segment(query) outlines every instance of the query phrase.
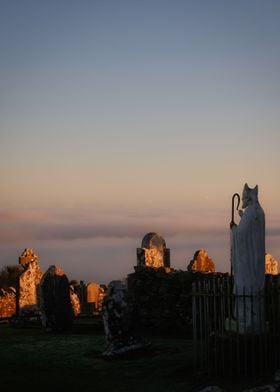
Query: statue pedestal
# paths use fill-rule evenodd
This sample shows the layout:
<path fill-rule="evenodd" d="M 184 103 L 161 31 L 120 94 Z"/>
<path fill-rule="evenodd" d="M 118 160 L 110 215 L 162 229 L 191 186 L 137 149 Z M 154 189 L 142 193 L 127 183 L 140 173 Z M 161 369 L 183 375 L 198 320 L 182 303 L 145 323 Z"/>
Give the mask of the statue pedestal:
<path fill-rule="evenodd" d="M 244 321 L 231 318 L 227 318 L 225 321 L 225 330 L 229 333 L 231 333 L 243 335 L 257 335 L 265 333 L 269 331 L 269 324 L 268 322 L 264 322 L 260 323 L 261 322 L 251 324 L 248 322 L 244 322 Z"/>

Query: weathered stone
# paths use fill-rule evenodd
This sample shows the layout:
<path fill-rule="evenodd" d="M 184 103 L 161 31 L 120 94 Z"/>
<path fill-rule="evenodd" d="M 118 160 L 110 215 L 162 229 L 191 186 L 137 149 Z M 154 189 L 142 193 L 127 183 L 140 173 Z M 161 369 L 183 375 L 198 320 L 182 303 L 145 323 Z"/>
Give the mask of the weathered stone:
<path fill-rule="evenodd" d="M 149 232 L 144 236 L 142 241 L 141 248 L 137 248 L 137 266 L 140 267 L 163 268 L 170 268 L 170 249 L 166 248 L 166 244 L 164 239 L 158 234 L 153 232 Z"/>
<path fill-rule="evenodd" d="M 14 316 L 16 312 L 16 291 L 13 287 L 8 290 L 0 289 L 0 318 L 6 318 Z"/>
<path fill-rule="evenodd" d="M 106 295 L 106 294 L 108 287 L 107 285 L 103 284 L 102 285 L 101 283 L 99 292 L 98 309 L 96 309 L 100 312 L 102 312 L 103 306 L 103 302 Z"/>
<path fill-rule="evenodd" d="M 75 317 L 79 316 L 81 312 L 81 308 L 80 301 L 78 296 L 75 292 L 74 287 L 70 285 L 70 299 L 73 312 L 73 313 Z"/>
<path fill-rule="evenodd" d="M 173 271 L 166 273 L 164 269 L 143 268 L 127 276 L 128 287 L 129 303 L 132 310 L 132 320 L 134 328 L 138 330 L 147 330 L 156 331 L 162 333 L 175 333 L 192 334 L 192 305 L 191 292 L 192 282 L 202 274 L 194 274 L 184 271 Z"/>
<path fill-rule="evenodd" d="M 18 293 L 19 297 L 18 296 L 19 315 L 28 313 L 33 312 L 38 312 L 39 308 L 38 304 L 39 302 L 39 286 L 43 273 L 40 267 L 38 261 L 37 257 L 32 260 L 30 259 L 28 263 L 26 261 L 23 265 L 24 270 L 19 277 Z"/>
<path fill-rule="evenodd" d="M 132 330 L 131 317 L 128 302 L 127 286 L 120 281 L 113 281 L 109 284 L 107 293 L 104 300 L 103 309 L 103 320 L 107 343 L 107 349 L 103 353 L 103 357 L 110 358 L 137 350 L 142 349 L 148 345 L 141 337 L 135 337 Z"/>
<path fill-rule="evenodd" d="M 92 313 L 96 311 L 101 311 L 102 307 L 103 289 L 99 284 L 92 282 L 91 282 L 87 284 L 87 302 L 89 306 L 91 314 Z"/>
<path fill-rule="evenodd" d="M 214 273 L 215 271 L 215 266 L 213 261 L 209 256 L 207 252 L 203 249 L 196 251 L 193 258 L 190 262 L 188 267 L 188 271 L 193 272 L 210 273 Z"/>
<path fill-rule="evenodd" d="M 266 274 L 277 275 L 278 273 L 278 263 L 271 254 L 267 253 L 265 256 L 265 272 Z"/>
<path fill-rule="evenodd" d="M 52 264 L 43 276 L 40 283 L 40 305 L 42 325 L 46 330 L 48 332 L 60 332 L 68 330 L 71 328 L 73 319 L 73 310 L 71 305 L 69 281 L 67 277 L 59 267 Z"/>
<path fill-rule="evenodd" d="M 19 255 L 19 264 L 24 265 L 29 264 L 31 262 L 38 261 L 38 257 L 33 251 L 31 248 L 25 248 L 21 255 L 20 257 Z"/>

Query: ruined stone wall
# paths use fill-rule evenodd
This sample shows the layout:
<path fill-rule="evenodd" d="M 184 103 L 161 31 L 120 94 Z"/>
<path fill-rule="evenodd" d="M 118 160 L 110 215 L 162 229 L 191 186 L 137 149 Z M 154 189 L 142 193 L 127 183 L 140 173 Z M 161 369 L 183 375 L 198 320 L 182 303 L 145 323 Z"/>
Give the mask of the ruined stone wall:
<path fill-rule="evenodd" d="M 9 290 L 11 291 L 6 291 L 2 289 L 0 289 L 0 318 L 12 317 L 16 312 L 16 296 L 15 291 Z"/>
<path fill-rule="evenodd" d="M 185 271 L 174 271 L 167 273 L 162 269 L 143 268 L 132 274 L 128 275 L 128 286 L 129 304 L 135 328 L 141 330 L 150 330 L 156 333 L 173 333 L 192 334 L 192 283 L 196 280 L 206 279 L 205 274 L 196 273 L 192 273 Z M 207 279 L 217 275 L 208 274 Z"/>

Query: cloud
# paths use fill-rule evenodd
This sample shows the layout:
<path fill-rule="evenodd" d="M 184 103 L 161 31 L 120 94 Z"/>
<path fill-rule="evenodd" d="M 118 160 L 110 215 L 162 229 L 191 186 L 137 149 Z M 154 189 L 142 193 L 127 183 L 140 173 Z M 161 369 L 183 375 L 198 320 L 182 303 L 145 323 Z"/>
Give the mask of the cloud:
<path fill-rule="evenodd" d="M 0 213 L 1 224 L 0 233 L 2 242 L 26 241 L 39 240 L 68 240 L 106 237 L 124 238 L 122 237 L 137 238 L 142 238 L 144 234 L 150 231 L 156 231 L 163 235 L 168 241 L 167 237 L 179 235 L 188 236 L 199 235 L 207 235 L 207 232 L 211 231 L 211 236 L 220 235 L 224 229 L 225 222 L 221 219 L 221 215 L 207 214 L 199 216 L 198 212 L 193 212 L 187 211 L 183 213 L 179 211 L 170 213 L 169 211 L 146 211 L 140 212 L 108 210 L 98 211 L 93 209 L 89 210 L 82 210 L 44 210 L 38 211 L 34 210 L 6 211 Z"/>
<path fill-rule="evenodd" d="M 38 254 L 43 270 L 47 269 L 50 264 L 58 264 L 72 278 L 90 281 L 108 282 L 112 279 L 121 278 L 132 272 L 136 262 L 136 248 L 141 246 L 142 237 L 149 231 L 157 231 L 165 238 L 167 246 L 171 251 L 171 264 L 173 268 L 185 270 L 195 251 L 202 248 L 206 249 L 214 261 L 218 271 L 229 271 L 230 261 L 229 225 L 227 211 L 212 211 L 172 209 L 172 211 L 161 209 L 151 211 L 147 209 L 139 211 L 124 209 L 99 210 L 92 208 L 90 209 L 56 209 L 0 211 L 0 266 L 17 263 L 18 257 L 25 247 L 31 247 Z M 272 253 L 277 260 L 280 254 L 279 241 L 280 234 L 279 221 L 276 216 L 271 217 L 267 216 L 267 252 Z"/>

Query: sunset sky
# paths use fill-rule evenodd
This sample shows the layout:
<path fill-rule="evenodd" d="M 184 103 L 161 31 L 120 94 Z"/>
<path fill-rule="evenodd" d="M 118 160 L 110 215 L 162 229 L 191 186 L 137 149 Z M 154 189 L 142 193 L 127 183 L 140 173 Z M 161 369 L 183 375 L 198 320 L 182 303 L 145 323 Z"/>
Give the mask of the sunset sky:
<path fill-rule="evenodd" d="M 43 271 L 53 264 L 60 266 L 70 278 L 103 283 L 127 276 L 136 264 L 136 250 L 146 232 L 155 231 L 162 235 L 171 251 L 171 266 L 176 269 L 185 269 L 197 249 L 206 249 L 220 271 L 228 271 L 230 263 L 229 234 L 232 193 L 241 192 L 245 181 L 251 186 L 259 185 L 259 199 L 266 215 L 266 250 L 280 261 L 280 2 L 275 0 L 51 0 L 0 0 L 0 168 L 1 183 L 0 202 L 0 267 L 17 264 L 19 255 L 28 246 L 38 254 Z"/>

